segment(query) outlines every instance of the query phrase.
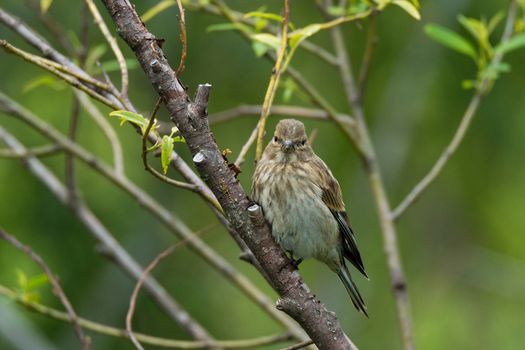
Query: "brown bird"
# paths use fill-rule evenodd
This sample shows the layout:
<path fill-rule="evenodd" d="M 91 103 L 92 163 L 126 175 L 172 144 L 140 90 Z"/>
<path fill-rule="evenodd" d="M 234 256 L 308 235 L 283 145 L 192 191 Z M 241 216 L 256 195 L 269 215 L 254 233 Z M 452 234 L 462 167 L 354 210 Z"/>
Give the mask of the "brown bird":
<path fill-rule="evenodd" d="M 368 278 L 346 213 L 340 186 L 325 163 L 316 155 L 308 142 L 304 124 L 294 119 L 284 119 L 277 124 L 273 139 L 267 146 L 254 172 L 252 184 L 252 199 L 261 205 L 266 219 L 271 224 L 273 235 L 283 250 L 289 253 L 293 262 L 297 265 L 305 258 L 313 257 L 328 265 L 341 279 L 356 309 L 368 316 L 365 304 L 347 268 L 346 259 Z"/>

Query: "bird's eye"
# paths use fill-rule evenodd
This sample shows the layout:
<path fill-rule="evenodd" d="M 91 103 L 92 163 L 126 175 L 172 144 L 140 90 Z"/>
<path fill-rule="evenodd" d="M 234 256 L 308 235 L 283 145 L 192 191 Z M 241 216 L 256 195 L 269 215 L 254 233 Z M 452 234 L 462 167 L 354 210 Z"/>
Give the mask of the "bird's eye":
<path fill-rule="evenodd" d="M 300 142 L 302 146 L 304 146 L 306 142 L 306 139 L 305 139 Z"/>
<path fill-rule="evenodd" d="M 275 142 L 279 142 L 279 138 L 276 136 L 274 136 L 274 140 Z"/>

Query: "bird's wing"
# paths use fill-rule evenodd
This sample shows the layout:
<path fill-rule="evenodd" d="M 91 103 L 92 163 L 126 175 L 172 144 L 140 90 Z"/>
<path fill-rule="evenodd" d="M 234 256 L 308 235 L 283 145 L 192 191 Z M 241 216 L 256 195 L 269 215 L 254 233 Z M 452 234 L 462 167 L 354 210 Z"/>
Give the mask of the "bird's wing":
<path fill-rule="evenodd" d="M 358 249 L 354 234 L 350 225 L 343 200 L 340 185 L 326 165 L 320 158 L 316 158 L 315 162 L 317 162 L 316 167 L 321 172 L 319 175 L 319 184 L 322 190 L 322 199 L 332 213 L 338 224 L 342 236 L 343 248 L 343 256 L 351 262 L 364 276 L 368 278 Z"/>

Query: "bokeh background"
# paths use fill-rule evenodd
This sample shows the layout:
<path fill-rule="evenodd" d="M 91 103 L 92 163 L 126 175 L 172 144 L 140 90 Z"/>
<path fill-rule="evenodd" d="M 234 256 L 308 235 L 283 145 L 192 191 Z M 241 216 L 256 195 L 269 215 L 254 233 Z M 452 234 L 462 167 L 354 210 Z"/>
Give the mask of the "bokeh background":
<path fill-rule="evenodd" d="M 516 349 L 523 348 L 525 319 L 525 103 L 525 50 L 510 54 L 505 60 L 512 65 L 512 72 L 502 75 L 484 101 L 460 149 L 428 192 L 403 216 L 397 227 L 410 295 L 416 343 L 420 349 Z M 432 42 L 423 32 L 424 24 L 434 22 L 467 34 L 455 20 L 458 13 L 473 17 L 488 16 L 506 8 L 507 1 L 439 0 L 421 2 L 422 21 L 414 21 L 398 8 L 390 8 L 378 18 L 378 42 L 366 98 L 366 112 L 392 204 L 396 204 L 428 170 L 452 136 L 473 92 L 461 89 L 461 81 L 475 76 L 475 69 L 470 59 Z M 16 160 L 0 159 L 0 225 L 36 250 L 60 277 L 61 283 L 81 316 L 106 324 L 122 327 L 134 283 L 101 255 L 87 230 Z M 371 281 L 356 277 L 369 309 L 370 320 L 357 313 L 336 276 L 317 261 L 305 261 L 300 272 L 316 295 L 338 314 L 344 328 L 361 349 L 401 349 L 401 341 L 375 209 L 368 183 L 356 156 L 344 135 L 328 122 L 306 120 L 307 130 L 319 129 L 314 148 L 339 178 Z M 209 25 L 226 21 L 208 14 L 187 12 L 189 55 L 182 79 L 192 92 L 198 83 L 208 82 L 213 85 L 210 114 L 244 103 L 261 104 L 272 67 L 267 60 L 256 58 L 249 44 L 234 32 L 205 32 Z M 236 339 L 278 333 L 280 327 L 187 248 L 182 248 L 162 263 L 153 273 L 178 301 L 218 339 Z M 143 264 L 149 263 L 161 250 L 178 240 L 128 196 L 83 164 L 78 162 L 78 179 L 83 197 L 123 245 Z M 8 349 L 44 349 L 73 349 L 79 346 L 70 326 L 28 311 L 1 296 L 0 301 L 0 349 Z M 61 130 L 67 133 L 72 97 L 71 91 L 41 87 L 24 93 L 26 84 L 44 72 L 12 55 L 0 51 L 0 89 Z M 143 170 L 137 133 L 111 120 L 124 146 L 126 173 L 136 182 L 197 231 L 217 222 L 208 209 L 196 195 L 162 184 Z M 349 112 L 337 71 L 301 50 L 292 63 L 342 112 Z M 142 294 L 137 305 L 134 328 L 138 331 L 161 336 L 186 339 L 186 335 Z M 201 236 L 272 297 L 276 295 L 250 265 L 238 260 L 238 248 L 223 228 L 216 224 Z M 0 242 L 0 284 L 15 288 L 17 268 L 31 277 L 40 273 L 34 263 L 5 242 Z M 213 128 L 219 147 L 232 149 L 234 158 L 257 121 L 255 117 L 243 117 Z M 166 38 L 165 49 L 174 66 L 178 60 L 179 48 L 175 6 L 153 19 L 147 26 L 158 36 Z M 110 161 L 110 146 L 89 117 L 82 113 L 78 141 L 104 159 Z M 156 97 L 141 70 L 131 70 L 130 98 L 145 114 L 153 107 Z M 54 0 L 49 14 L 71 30 L 78 31 L 81 1 Z M 28 145 L 47 144 L 46 140 L 20 122 L 0 113 L 0 124 Z M 27 21 L 57 46 L 40 24 L 37 16 L 23 1 L 3 0 L 1 6 Z M 312 1 L 293 1 L 292 20 L 298 27 L 322 19 Z M 352 24 L 344 26 L 355 69 L 361 56 L 365 31 Z M 94 349 L 132 349 L 132 345 L 126 340 L 92 334 Z M 266 4 L 268 11 L 279 12 L 281 1 L 237 1 L 227 1 L 232 8 L 248 12 Z M 42 160 L 63 179 L 63 154 Z M 18 37 L 0 25 L 0 36 L 25 49 L 32 50 Z M 246 190 L 250 187 L 253 153 L 239 177 Z M 48 285 L 40 289 L 42 303 L 60 308 Z M 330 36 L 324 32 L 311 40 L 331 51 Z M 90 39 L 92 44 L 104 42 L 97 28 L 91 24 Z M 140 14 L 154 5 L 156 1 L 135 1 Z M 296 94 L 289 103 L 309 106 L 309 102 Z M 184 144 L 177 144 L 176 149 L 188 160 Z M 268 130 L 272 129 L 280 116 L 272 116 Z M 120 42 L 126 56 L 133 57 L 128 48 Z M 112 59 L 109 49 L 102 60 Z M 280 92 L 275 103 L 283 103 Z M 158 117 L 168 120 L 164 110 Z"/>

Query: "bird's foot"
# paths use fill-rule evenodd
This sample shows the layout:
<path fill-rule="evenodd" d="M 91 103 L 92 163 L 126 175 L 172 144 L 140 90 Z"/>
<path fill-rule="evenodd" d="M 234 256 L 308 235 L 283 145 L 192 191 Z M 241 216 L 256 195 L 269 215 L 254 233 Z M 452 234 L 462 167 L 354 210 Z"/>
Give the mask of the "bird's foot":
<path fill-rule="evenodd" d="M 299 266 L 303 260 L 303 258 L 301 257 L 297 259 L 296 260 L 292 251 L 288 251 L 290 261 L 293 266 L 297 269 L 299 269 Z"/>

